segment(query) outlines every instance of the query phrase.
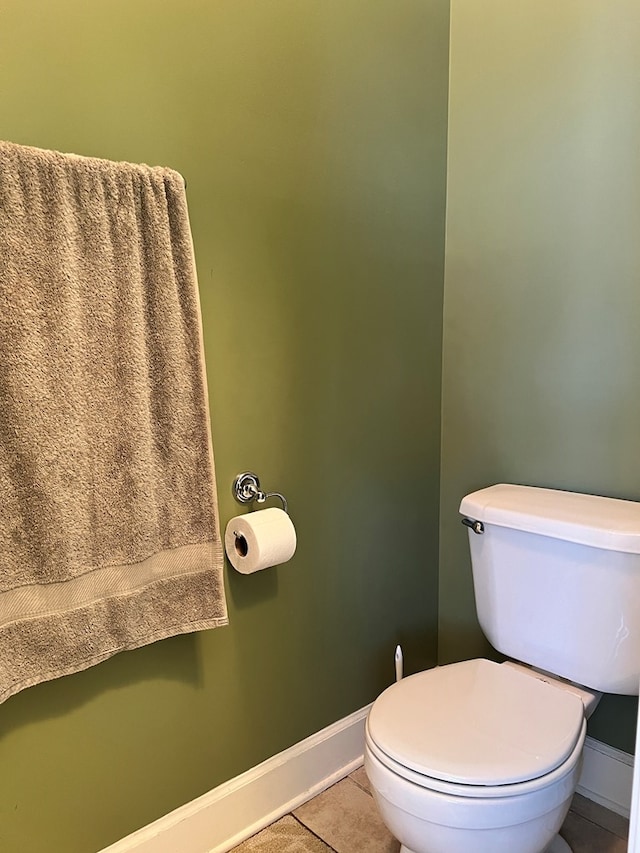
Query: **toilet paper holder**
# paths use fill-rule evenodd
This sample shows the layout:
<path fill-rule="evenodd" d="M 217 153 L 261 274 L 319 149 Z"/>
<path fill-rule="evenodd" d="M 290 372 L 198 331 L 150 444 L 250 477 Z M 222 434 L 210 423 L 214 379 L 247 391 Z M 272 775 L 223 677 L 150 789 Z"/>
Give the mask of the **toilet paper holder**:
<path fill-rule="evenodd" d="M 242 504 L 246 504 L 254 501 L 258 503 L 263 503 L 269 498 L 274 497 L 282 501 L 284 511 L 288 514 L 288 505 L 284 496 L 278 492 L 265 492 L 261 490 L 259 478 L 254 472 L 244 472 L 236 476 L 232 489 L 235 500 Z"/>

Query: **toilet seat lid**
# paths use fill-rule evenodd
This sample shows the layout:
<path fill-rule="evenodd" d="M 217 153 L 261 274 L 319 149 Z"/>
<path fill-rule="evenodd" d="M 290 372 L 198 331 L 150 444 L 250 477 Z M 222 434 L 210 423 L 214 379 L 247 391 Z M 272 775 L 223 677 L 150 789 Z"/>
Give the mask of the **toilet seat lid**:
<path fill-rule="evenodd" d="M 513 669 L 484 659 L 479 659 L 435 668 L 403 679 L 383 692 L 371 708 L 368 721 L 369 736 L 381 751 L 399 764 L 423 775 L 449 782 L 470 785 L 500 785 L 532 780 L 552 771 L 567 759 L 576 745 L 584 718 L 584 708 L 580 699 L 541 680 Z"/>

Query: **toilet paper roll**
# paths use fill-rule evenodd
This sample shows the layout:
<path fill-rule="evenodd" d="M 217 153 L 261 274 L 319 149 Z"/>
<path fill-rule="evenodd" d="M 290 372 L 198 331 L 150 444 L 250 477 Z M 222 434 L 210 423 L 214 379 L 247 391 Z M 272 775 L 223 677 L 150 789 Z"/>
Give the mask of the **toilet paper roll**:
<path fill-rule="evenodd" d="M 225 550 L 232 565 L 239 573 L 248 574 L 286 562 L 295 554 L 297 541 L 295 529 L 289 515 L 279 508 L 268 508 L 232 518 L 227 524 L 225 534 Z"/>

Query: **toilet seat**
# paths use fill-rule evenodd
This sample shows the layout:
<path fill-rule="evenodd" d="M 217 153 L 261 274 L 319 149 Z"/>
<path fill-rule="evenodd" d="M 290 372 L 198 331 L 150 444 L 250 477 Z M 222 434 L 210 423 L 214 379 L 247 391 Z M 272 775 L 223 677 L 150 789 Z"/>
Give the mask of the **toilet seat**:
<path fill-rule="evenodd" d="M 508 799 L 521 800 L 529 795 L 545 797 L 545 789 L 551 789 L 572 773 L 580 763 L 586 735 L 586 720 L 584 720 L 575 748 L 566 761 L 544 776 L 517 783 L 489 786 L 460 784 L 447 782 L 418 773 L 396 762 L 378 748 L 371 738 L 366 725 L 365 732 L 366 753 L 399 780 L 413 784 L 415 790 L 420 789 L 433 795 L 446 797 L 457 800 L 504 803 Z"/>
<path fill-rule="evenodd" d="M 476 797 L 503 796 L 545 786 L 550 782 L 580 755 L 585 729 L 584 708 L 580 699 L 528 674 L 487 660 L 479 659 L 435 668 L 406 678 L 387 689 L 372 706 L 367 722 L 367 744 L 372 753 L 394 773 L 431 790 L 459 794 L 464 787 L 466 796 Z"/>

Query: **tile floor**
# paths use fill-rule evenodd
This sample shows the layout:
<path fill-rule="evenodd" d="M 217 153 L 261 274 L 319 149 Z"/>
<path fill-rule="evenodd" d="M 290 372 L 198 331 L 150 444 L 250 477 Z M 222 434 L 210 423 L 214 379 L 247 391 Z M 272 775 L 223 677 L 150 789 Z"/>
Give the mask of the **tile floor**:
<path fill-rule="evenodd" d="M 234 853 L 398 853 L 400 845 L 390 834 L 380 819 L 368 783 L 364 768 L 360 768 L 350 775 L 234 849 Z M 616 814 L 576 794 L 561 833 L 570 845 L 574 853 L 626 853 L 629 822 Z"/>

